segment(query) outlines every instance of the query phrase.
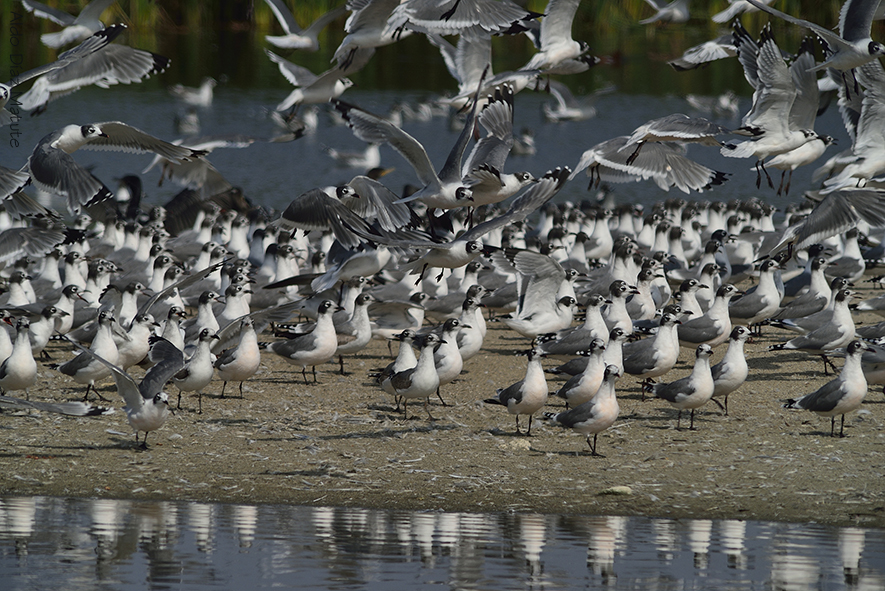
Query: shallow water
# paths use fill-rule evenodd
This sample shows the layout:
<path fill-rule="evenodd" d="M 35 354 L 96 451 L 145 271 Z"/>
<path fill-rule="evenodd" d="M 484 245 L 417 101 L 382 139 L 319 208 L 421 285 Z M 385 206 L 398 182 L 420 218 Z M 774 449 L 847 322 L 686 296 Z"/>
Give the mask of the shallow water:
<path fill-rule="evenodd" d="M 390 511 L 321 507 L 222 505 L 198 503 L 23 497 L 0 499 L 0 575 L 4 589 L 241 589 L 253 588 L 404 589 L 411 587 L 465 589 L 600 588 L 646 590 L 719 589 L 882 589 L 885 585 L 885 531 L 746 521 L 669 520 L 632 517 L 495 513 L 487 514 Z"/>

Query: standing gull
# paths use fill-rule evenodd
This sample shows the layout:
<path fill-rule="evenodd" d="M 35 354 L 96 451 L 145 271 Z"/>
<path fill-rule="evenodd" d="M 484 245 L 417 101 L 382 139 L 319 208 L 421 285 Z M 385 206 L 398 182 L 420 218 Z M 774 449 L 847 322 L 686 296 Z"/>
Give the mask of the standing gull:
<path fill-rule="evenodd" d="M 690 410 L 691 416 L 689 429 L 694 430 L 693 422 L 695 411 L 711 399 L 714 389 L 714 382 L 711 371 L 709 358 L 712 354 L 712 348 L 706 344 L 700 344 L 696 350 L 696 359 L 691 375 L 669 383 L 649 385 L 645 387 L 649 393 L 653 393 L 656 398 L 662 398 L 678 409 L 677 424 L 677 430 L 679 430 L 682 410 Z"/>
<path fill-rule="evenodd" d="M 749 369 L 744 350 L 745 343 L 752 342 L 751 332 L 748 328 L 741 326 L 735 326 L 729 337 L 729 344 L 723 359 L 711 368 L 711 372 L 714 382 L 714 390 L 711 399 L 718 404 L 717 397 L 724 397 L 724 404 L 720 405 L 728 416 L 728 397 L 743 384 L 749 373 Z"/>
<path fill-rule="evenodd" d="M 498 389 L 495 397 L 483 400 L 487 403 L 505 406 L 510 414 L 515 415 L 516 421 L 516 433 L 521 434 L 519 426 L 519 414 L 528 415 L 528 427 L 525 435 L 530 436 L 534 413 L 541 409 L 547 402 L 548 388 L 541 362 L 544 355 L 538 349 L 534 348 L 525 352 L 528 362 L 525 377 L 521 380 L 503 389 Z"/>
<path fill-rule="evenodd" d="M 835 436 L 835 420 L 837 415 L 841 415 L 841 421 L 839 437 L 844 437 L 844 422 L 845 414 L 859 408 L 867 392 L 867 382 L 862 369 L 861 360 L 864 352 L 876 352 L 872 348 L 865 345 L 860 341 L 855 340 L 848 345 L 845 363 L 839 376 L 817 390 L 798 399 L 790 399 L 784 404 L 784 408 L 809 410 L 825 417 L 831 417 L 831 436 Z"/>
<path fill-rule="evenodd" d="M 564 427 L 570 428 L 587 436 L 587 441 L 591 451 L 591 456 L 601 456 L 597 451 L 597 438 L 599 433 L 607 429 L 613 425 L 619 414 L 619 407 L 615 393 L 614 382 L 620 375 L 617 366 L 610 365 L 605 368 L 603 381 L 596 395 L 586 402 L 574 408 L 557 414 L 551 413 L 545 413 L 545 417 L 554 421 Z M 591 434 L 593 437 L 592 444 L 590 438 Z"/>

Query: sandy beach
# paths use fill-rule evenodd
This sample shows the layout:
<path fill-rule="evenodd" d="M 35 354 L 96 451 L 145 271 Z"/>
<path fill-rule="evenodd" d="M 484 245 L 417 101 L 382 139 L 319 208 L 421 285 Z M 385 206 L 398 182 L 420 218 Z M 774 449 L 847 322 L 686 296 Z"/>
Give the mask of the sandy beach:
<path fill-rule="evenodd" d="M 742 388 L 730 397 L 728 417 L 712 402 L 696 415 L 694 431 L 676 429 L 676 411 L 660 400 L 642 400 L 638 381 L 628 374 L 617 382 L 620 416 L 613 427 L 599 436 L 598 450 L 606 457 L 590 457 L 584 437 L 536 417 L 531 438 L 514 434 L 514 419 L 502 408 L 481 401 L 523 377 L 526 360 L 513 354 L 529 344 L 501 323 L 491 323 L 483 352 L 467 362 L 459 380 L 442 388 L 447 407 L 432 399 L 430 422 L 419 404 L 411 403 L 408 420 L 394 410 L 393 401 L 367 375 L 389 361 L 386 344 L 376 340 L 361 354 L 345 359 L 347 375 L 339 375 L 337 363 L 319 367 L 319 384 L 304 384 L 300 371 L 267 352 L 258 374 L 244 385 L 244 397 L 220 397 L 221 381 L 213 381 L 203 399 L 203 414 L 197 414 L 197 396 L 185 395 L 182 406 L 163 428 L 151 434 L 146 452 L 137 447 L 112 380 L 98 384 L 99 392 L 117 408 L 116 414 L 92 418 L 73 418 L 32 411 L 4 411 L 0 417 L 3 445 L 0 455 L 0 494 L 186 500 L 241 503 L 276 503 L 489 512 L 499 511 L 660 516 L 674 518 L 727 518 L 885 526 L 885 401 L 880 386 L 871 386 L 862 408 L 846 417 L 845 438 L 830 438 L 830 419 L 780 408 L 784 399 L 808 393 L 828 381 L 819 357 L 800 352 L 767 352 L 768 345 L 788 338 L 788 332 L 766 327 L 763 336 L 746 347 L 752 374 Z M 43 365 L 31 399 L 62 401 L 82 398 L 83 388 Z M 668 381 L 689 374 L 694 352 L 683 348 L 678 365 L 663 380 Z M 70 346 L 58 343 L 48 349 L 56 360 L 71 358 Z M 551 398 L 547 411 L 562 410 L 561 400 Z M 875 315 L 858 315 L 858 323 L 877 323 Z M 713 363 L 724 355 L 725 345 L 716 348 Z M 551 392 L 563 382 L 550 376 Z M 174 405 L 178 394 L 171 385 L 168 390 Z M 561 363 L 548 358 L 545 368 Z M 874 294 L 863 287 L 863 298 Z"/>

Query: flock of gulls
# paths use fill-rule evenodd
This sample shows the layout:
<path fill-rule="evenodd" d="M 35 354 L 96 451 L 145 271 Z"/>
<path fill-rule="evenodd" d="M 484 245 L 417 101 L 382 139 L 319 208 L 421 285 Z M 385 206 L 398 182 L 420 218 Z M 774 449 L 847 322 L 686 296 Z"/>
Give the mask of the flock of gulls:
<path fill-rule="evenodd" d="M 136 436 L 161 428 L 171 410 L 167 390 L 201 395 L 213 379 L 239 386 L 254 376 L 263 356 L 276 355 L 316 381 L 316 367 L 358 353 L 375 338 L 398 344 L 398 354 L 374 377 L 408 417 L 408 401 L 422 401 L 431 420 L 429 402 L 461 374 L 465 360 L 482 353 L 488 313 L 525 340 L 526 375 L 485 401 L 528 421 L 526 434 L 551 394 L 564 400 L 568 410 L 543 416 L 585 436 L 594 456 L 598 436 L 619 418 L 616 382 L 629 374 L 642 382 L 642 394 L 666 400 L 694 426 L 694 412 L 712 400 L 723 408 L 749 375 L 743 346 L 767 324 L 795 332 L 795 337 L 770 348 L 820 354 L 826 374 L 833 355 L 844 355 L 844 366 L 821 388 L 783 404 L 831 418 L 831 435 L 844 435 L 844 415 L 859 407 L 870 384 L 885 384 L 885 324 L 855 327 L 853 312 L 885 310 L 885 296 L 852 303 L 869 261 L 883 257 L 885 142 L 885 73 L 879 60 L 885 49 L 869 37 L 879 0 L 846 0 L 837 25 L 801 20 L 755 0 L 729 0 L 729 9 L 713 17 L 732 31 L 669 62 L 678 71 L 737 56 L 753 91 L 752 106 L 733 130 L 696 116 L 671 113 L 591 147 L 578 160 L 541 173 L 509 172 L 508 155 L 528 146 L 513 127 L 516 95 L 525 88 L 545 89 L 557 98 L 544 112 L 552 121 L 574 121 L 593 115 L 560 80 L 586 71 L 598 62 L 586 42 L 571 37 L 580 0 L 551 0 L 540 14 L 507 0 L 349 0 L 302 30 L 283 0 L 266 0 L 285 35 L 266 37 L 268 57 L 295 87 L 272 114 L 284 132 L 271 141 L 292 142 L 311 130 L 314 105 L 325 105 L 368 145 L 364 154 L 329 153 L 363 172 L 341 186 L 302 188 L 282 213 L 252 205 L 206 158 L 214 148 L 249 146 L 255 137 L 198 137 L 199 109 L 211 109 L 214 79 L 197 88 L 173 87 L 169 92 L 192 107 L 178 123 L 190 136 L 169 142 L 120 121 L 70 124 L 43 137 L 24 161 L 0 165 L 0 249 L 5 285 L 0 314 L 12 330 L 0 330 L 0 404 L 82 416 L 112 412 L 86 401 L 96 382 L 113 377 Z M 94 0 L 76 17 L 30 0 L 21 0 L 23 9 L 62 27 L 40 39 L 60 51 L 56 60 L 0 83 L 0 125 L 15 126 L 26 111 L 37 112 L 82 87 L 136 83 L 167 68 L 169 58 L 118 43 L 124 24 L 105 25 L 98 18 L 115 0 Z M 444 163 L 432 162 L 424 146 L 403 129 L 404 112 L 384 117 L 341 98 L 378 48 L 417 34 L 439 49 L 459 89 L 434 106 L 459 114 L 464 126 Z M 758 198 L 729 202 L 666 198 L 648 208 L 589 198 L 580 203 L 552 201 L 563 186 L 584 171 L 595 185 L 647 181 L 688 194 L 712 190 L 730 178 L 687 157 L 689 143 L 720 150 L 722 157 L 751 159 L 760 191 L 790 192 L 792 172 L 821 158 L 834 139 L 814 132 L 815 117 L 831 104 L 840 110 L 851 144 L 816 169 L 814 187 L 775 224 L 775 208 Z M 186 188 L 164 207 L 142 207 L 140 176 L 126 175 L 114 191 L 73 157 L 78 149 L 154 153 L 153 167 Z M 37 362 L 51 338 L 70 340 L 75 356 L 51 366 L 86 388 L 84 402 L 31 402 L 27 391 L 37 383 Z M 345 17 L 343 39 L 328 70 L 317 75 L 274 51 L 317 51 L 319 33 Z M 518 71 L 491 72 L 492 36 L 527 35 L 538 49 Z M 797 47 L 779 47 L 768 25 L 755 37 L 744 28 L 739 15 L 758 9 L 812 33 Z M 390 147 L 414 169 L 415 184 L 400 194 L 385 185 L 378 151 Z M 657 12 L 642 23 L 688 21 L 688 0 L 659 5 L 648 0 Z M 668 382 L 682 347 L 696 352 L 690 375 Z M 553 390 L 547 383 L 550 372 L 568 378 Z M 139 382 L 129 372 L 137 365 L 147 370 Z M 562 366 L 543 368 L 544 358 L 561 359 Z M 777 188 L 770 170 L 782 171 Z"/>

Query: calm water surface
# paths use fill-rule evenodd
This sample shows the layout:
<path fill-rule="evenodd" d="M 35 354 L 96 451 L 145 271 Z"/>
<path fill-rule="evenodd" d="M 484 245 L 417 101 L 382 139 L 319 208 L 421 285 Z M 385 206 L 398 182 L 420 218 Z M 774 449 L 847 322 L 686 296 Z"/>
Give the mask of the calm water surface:
<path fill-rule="evenodd" d="M 634 517 L 414 512 L 315 507 L 262 506 L 25 497 L 0 499 L 0 578 L 3 589 L 254 589 L 277 588 L 380 589 L 549 589 L 600 588 L 646 590 L 728 589 L 828 590 L 885 588 L 885 531 L 745 521 L 666 520 Z"/>

